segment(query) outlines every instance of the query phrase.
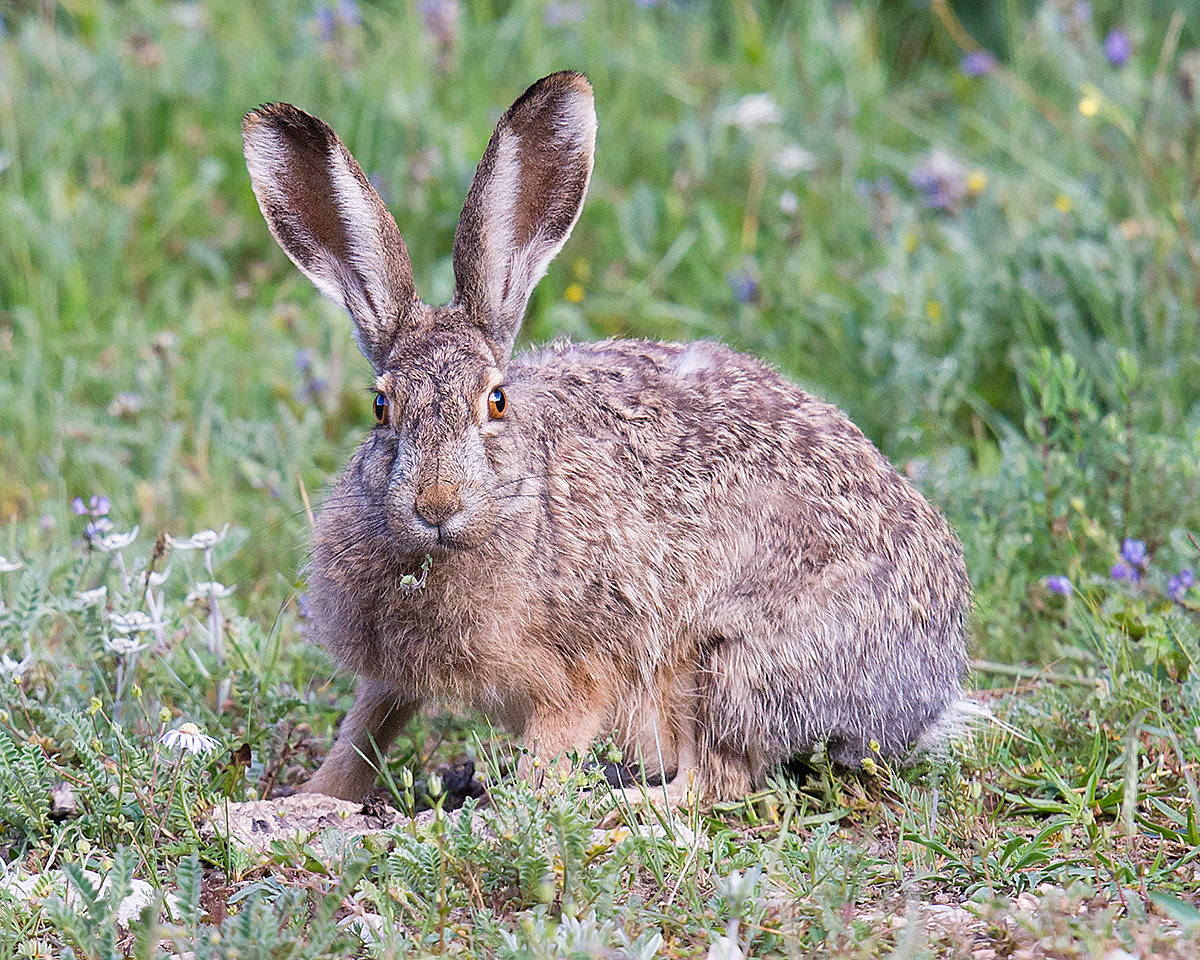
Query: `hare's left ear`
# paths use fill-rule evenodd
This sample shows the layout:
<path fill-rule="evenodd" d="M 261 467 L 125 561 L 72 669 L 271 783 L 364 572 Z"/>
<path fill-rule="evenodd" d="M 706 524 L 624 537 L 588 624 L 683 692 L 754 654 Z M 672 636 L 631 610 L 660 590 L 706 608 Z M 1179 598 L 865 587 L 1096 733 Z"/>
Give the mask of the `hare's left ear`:
<path fill-rule="evenodd" d="M 500 363 L 510 354 L 532 290 L 566 241 L 581 211 L 592 169 L 596 124 L 591 85 L 581 73 L 559 72 L 537 81 L 512 105 L 499 122 L 479 165 L 456 230 L 453 259 L 458 301 L 464 305 L 471 319 L 483 329 Z"/>

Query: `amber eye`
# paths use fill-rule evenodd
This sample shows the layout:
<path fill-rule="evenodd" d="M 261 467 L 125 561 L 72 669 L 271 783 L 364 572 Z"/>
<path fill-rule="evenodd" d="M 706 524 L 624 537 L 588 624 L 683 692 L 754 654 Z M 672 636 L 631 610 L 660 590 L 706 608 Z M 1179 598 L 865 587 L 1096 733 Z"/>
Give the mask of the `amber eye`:
<path fill-rule="evenodd" d="M 495 387 L 488 396 L 488 408 L 489 416 L 493 419 L 501 419 L 505 414 L 507 403 L 505 393 L 501 387 Z"/>
<path fill-rule="evenodd" d="M 382 424 L 386 423 L 388 402 L 385 396 L 381 393 L 377 393 L 374 402 L 373 408 L 375 417 L 378 423 Z"/>

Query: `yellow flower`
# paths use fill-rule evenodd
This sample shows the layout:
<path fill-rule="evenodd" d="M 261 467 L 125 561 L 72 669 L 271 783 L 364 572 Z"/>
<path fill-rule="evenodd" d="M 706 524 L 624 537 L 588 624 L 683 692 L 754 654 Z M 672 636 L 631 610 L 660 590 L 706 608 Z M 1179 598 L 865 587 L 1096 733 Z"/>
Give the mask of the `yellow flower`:
<path fill-rule="evenodd" d="M 1099 111 L 1100 106 L 1100 102 L 1098 98 L 1091 95 L 1086 95 L 1080 101 L 1078 107 L 1079 111 L 1084 117 L 1089 118 L 1095 117 Z"/>
<path fill-rule="evenodd" d="M 928 319 L 934 323 L 939 323 L 942 317 L 942 307 L 938 300 L 931 298 L 927 300 L 926 308 Z"/>
<path fill-rule="evenodd" d="M 914 253 L 916 251 L 918 244 L 918 238 L 915 232 L 910 231 L 905 234 L 903 239 L 903 243 L 905 251 L 910 254 Z"/>
<path fill-rule="evenodd" d="M 567 287 L 564 293 L 564 299 L 571 303 L 580 303 L 584 298 L 585 292 L 581 284 L 573 283 Z"/>
<path fill-rule="evenodd" d="M 988 181 L 986 173 L 981 170 L 974 170 L 968 175 L 966 183 L 969 190 L 972 194 L 980 194 L 986 188 Z"/>
<path fill-rule="evenodd" d="M 1060 212 L 1064 214 L 1070 213 L 1073 205 L 1070 197 L 1064 194 L 1059 194 L 1054 201 L 1055 208 Z"/>

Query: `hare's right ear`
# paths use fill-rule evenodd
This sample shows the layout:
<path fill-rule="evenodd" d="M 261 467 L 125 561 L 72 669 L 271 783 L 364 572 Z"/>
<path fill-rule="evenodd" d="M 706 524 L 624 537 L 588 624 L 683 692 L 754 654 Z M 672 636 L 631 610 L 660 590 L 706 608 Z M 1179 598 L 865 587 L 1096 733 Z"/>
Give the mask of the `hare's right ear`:
<path fill-rule="evenodd" d="M 408 323 L 417 304 L 410 261 L 396 223 L 352 156 L 327 124 L 290 105 L 281 103 L 263 106 L 243 119 L 244 152 L 256 198 L 273 235 L 296 266 L 326 295 L 345 306 L 354 320 L 359 347 L 377 369 L 381 369 L 399 331 Z"/>

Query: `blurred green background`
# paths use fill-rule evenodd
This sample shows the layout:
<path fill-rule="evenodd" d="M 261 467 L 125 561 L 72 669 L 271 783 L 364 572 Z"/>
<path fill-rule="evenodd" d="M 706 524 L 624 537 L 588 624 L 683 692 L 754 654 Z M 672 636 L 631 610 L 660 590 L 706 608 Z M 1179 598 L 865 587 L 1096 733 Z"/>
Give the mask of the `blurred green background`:
<path fill-rule="evenodd" d="M 991 660 L 1060 658 L 1061 604 L 1045 577 L 1106 578 L 1125 537 L 1145 541 L 1164 579 L 1194 561 L 1200 423 L 1198 18 L 1185 5 L 1151 2 L 775 3 L 422 0 L 418 3 L 290 0 L 171 3 L 77 1 L 0 4 L 0 516 L 7 553 L 48 554 L 79 539 L 82 524 L 67 508 L 73 497 L 106 493 L 122 530 L 140 523 L 142 538 L 234 525 L 219 560 L 245 611 L 289 636 L 312 505 L 371 423 L 371 371 L 353 347 L 348 318 L 318 295 L 273 244 L 255 204 L 241 157 L 239 118 L 260 102 L 287 99 L 333 124 L 395 213 L 427 302 L 450 297 L 452 232 L 478 158 L 501 111 L 536 77 L 567 66 L 587 72 L 595 88 L 600 125 L 594 183 L 574 235 L 532 298 L 523 337 L 714 337 L 768 358 L 799 383 L 839 404 L 952 518 L 965 542 L 977 595 L 976 649 Z"/>

